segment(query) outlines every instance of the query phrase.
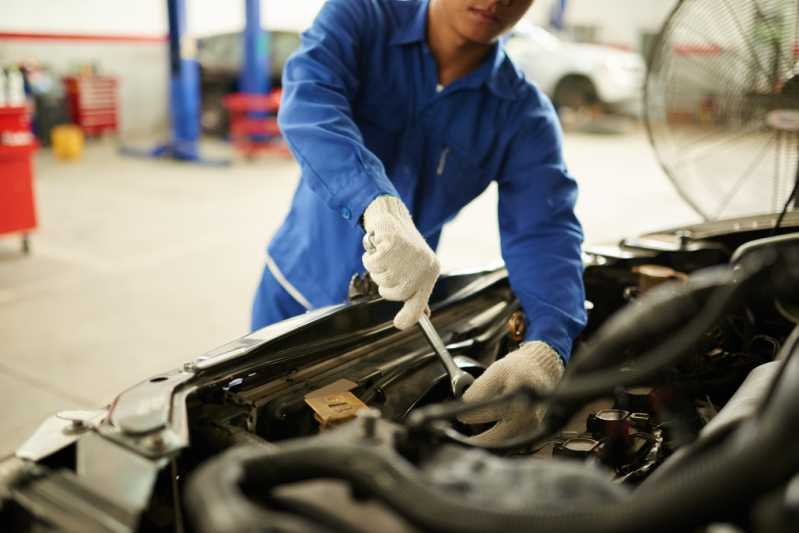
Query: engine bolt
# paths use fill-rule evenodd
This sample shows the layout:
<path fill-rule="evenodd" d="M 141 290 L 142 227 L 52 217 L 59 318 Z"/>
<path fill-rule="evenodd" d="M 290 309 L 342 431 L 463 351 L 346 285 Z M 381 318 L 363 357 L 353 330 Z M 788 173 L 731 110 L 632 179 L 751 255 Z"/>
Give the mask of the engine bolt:
<path fill-rule="evenodd" d="M 160 433 L 158 433 L 153 435 L 146 437 L 143 444 L 148 450 L 156 452 L 164 449 L 166 444 L 163 437 Z"/>
<path fill-rule="evenodd" d="M 357 416 L 361 421 L 361 426 L 363 430 L 363 437 L 370 440 L 375 439 L 377 434 L 377 421 L 381 418 L 381 413 L 378 409 L 372 408 L 358 410 Z"/>
<path fill-rule="evenodd" d="M 523 341 L 526 327 L 524 314 L 520 311 L 516 311 L 510 317 L 507 324 L 507 329 L 512 341 L 519 342 Z"/>

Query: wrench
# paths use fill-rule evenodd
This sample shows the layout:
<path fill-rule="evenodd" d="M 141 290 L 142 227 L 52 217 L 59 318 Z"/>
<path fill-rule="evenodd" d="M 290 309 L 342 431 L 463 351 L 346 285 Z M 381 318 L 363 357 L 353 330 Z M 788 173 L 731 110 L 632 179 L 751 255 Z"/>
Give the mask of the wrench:
<path fill-rule="evenodd" d="M 455 398 L 460 398 L 468 387 L 474 382 L 474 377 L 457 366 L 427 314 L 423 314 L 418 323 L 419 327 L 423 332 L 431 346 L 438 356 L 446 370 L 449 376 L 452 390 Z"/>
<path fill-rule="evenodd" d="M 452 391 L 456 399 L 460 398 L 468 387 L 474 382 L 474 377 L 457 366 L 427 314 L 423 314 L 419 320 L 418 324 L 434 351 L 441 361 L 449 377 Z M 365 241 L 367 253 L 374 253 L 376 249 L 373 240 L 373 234 L 370 233 Z"/>

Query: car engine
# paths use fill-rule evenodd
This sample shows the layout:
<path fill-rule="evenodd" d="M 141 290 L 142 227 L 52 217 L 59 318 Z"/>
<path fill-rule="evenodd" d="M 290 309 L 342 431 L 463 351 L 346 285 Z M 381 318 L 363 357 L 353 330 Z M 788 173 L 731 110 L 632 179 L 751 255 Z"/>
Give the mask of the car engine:
<path fill-rule="evenodd" d="M 528 435 L 489 447 L 473 444 L 468 437 L 486 428 L 462 425 L 456 415 L 476 407 L 453 399 L 446 372 L 420 330 L 397 331 L 390 324 L 397 305 L 370 294 L 362 280 L 354 280 L 350 303 L 312 312 L 243 337 L 126 390 L 106 410 L 61 413 L 47 421 L 15 455 L 2 463 L 2 522 L 15 532 L 54 528 L 78 531 L 673 531 L 706 528 L 719 523 L 751 531 L 791 531 L 796 510 L 795 489 L 799 465 L 796 447 L 799 396 L 799 235 L 791 230 L 799 220 L 792 212 L 779 235 L 769 236 L 762 219 L 737 220 L 734 227 L 713 223 L 655 234 L 585 251 L 585 277 L 589 322 L 560 386 L 552 392 L 519 389 L 493 398 L 489 403 L 517 402 L 528 407 L 547 405 L 546 421 Z M 514 349 L 523 337 L 524 318 L 502 268 L 442 277 L 431 300 L 431 318 L 460 368 L 476 376 L 492 361 Z"/>

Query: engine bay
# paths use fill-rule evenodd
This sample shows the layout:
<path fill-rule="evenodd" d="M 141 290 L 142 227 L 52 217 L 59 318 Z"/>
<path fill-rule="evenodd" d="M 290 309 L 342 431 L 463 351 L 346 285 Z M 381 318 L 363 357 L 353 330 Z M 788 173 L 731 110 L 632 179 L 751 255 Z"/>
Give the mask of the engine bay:
<path fill-rule="evenodd" d="M 243 337 L 124 391 L 106 410 L 62 413 L 46 422 L 3 468 L 4 499 L 0 517 L 15 530 L 31 531 L 46 525 L 66 530 L 131 531 L 640 531 L 697 529 L 721 522 L 752 531 L 791 531 L 793 507 L 783 497 L 799 470 L 795 446 L 799 382 L 797 316 L 799 245 L 792 215 L 781 235 L 772 237 L 741 219 L 733 226 L 684 228 L 585 251 L 585 278 L 589 322 L 560 386 L 551 392 L 522 389 L 504 392 L 487 403 L 516 402 L 526 408 L 547 405 L 546 421 L 527 435 L 492 446 L 476 444 L 468 438 L 486 428 L 459 423 L 458 415 L 477 406 L 454 400 L 444 368 L 419 330 L 396 331 L 390 323 L 397 306 L 353 285 L 351 303 L 312 312 Z M 442 277 L 431 300 L 431 318 L 459 367 L 477 377 L 491 362 L 516 348 L 523 337 L 524 320 L 503 268 Z"/>

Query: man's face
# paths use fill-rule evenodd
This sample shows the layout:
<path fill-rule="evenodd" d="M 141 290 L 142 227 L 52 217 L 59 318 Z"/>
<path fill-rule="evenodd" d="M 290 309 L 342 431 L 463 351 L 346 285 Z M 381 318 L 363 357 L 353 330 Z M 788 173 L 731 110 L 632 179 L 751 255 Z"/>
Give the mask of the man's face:
<path fill-rule="evenodd" d="M 510 29 L 520 20 L 530 7 L 534 0 L 434 0 L 440 4 L 448 22 L 455 31 L 463 38 L 479 44 L 491 44 L 501 35 Z"/>

